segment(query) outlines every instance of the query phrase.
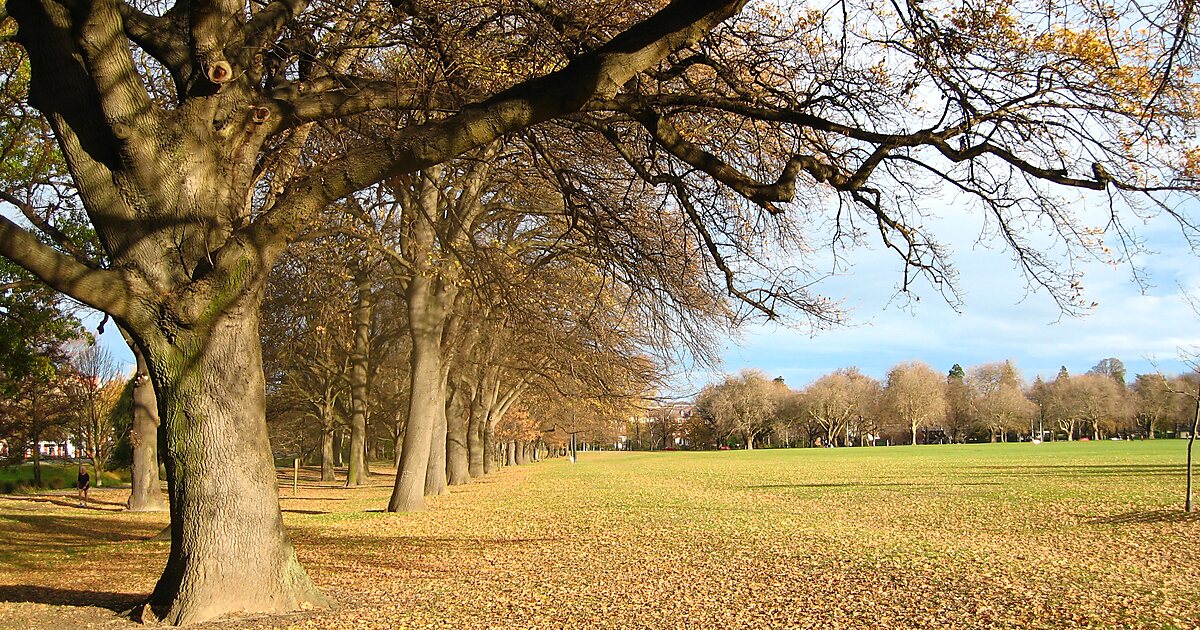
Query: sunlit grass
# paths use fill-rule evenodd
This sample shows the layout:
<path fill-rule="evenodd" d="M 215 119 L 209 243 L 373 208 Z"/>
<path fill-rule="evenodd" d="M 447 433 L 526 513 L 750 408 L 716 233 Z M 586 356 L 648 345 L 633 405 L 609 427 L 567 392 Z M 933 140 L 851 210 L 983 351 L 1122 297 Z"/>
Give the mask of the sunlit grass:
<path fill-rule="evenodd" d="M 445 624 L 454 627 L 1192 627 L 1200 618 L 1200 560 L 1193 551 L 1200 520 L 1182 513 L 1184 441 L 1161 441 L 655 453 L 582 453 L 576 465 L 560 459 L 509 469 L 430 500 L 429 512 L 397 515 L 384 512 L 393 477 L 376 474 L 367 488 L 349 489 L 315 480 L 316 470 L 304 470 L 297 496 L 292 495 L 289 470 L 281 470 L 281 504 L 301 558 L 318 585 L 345 605 L 336 611 L 283 620 L 242 620 L 251 627 L 389 627 Z M 146 593 L 165 560 L 166 544 L 141 541 L 160 527 L 166 516 L 76 509 L 54 503 L 0 500 L 0 548 L 25 550 L 0 554 L 0 591 L 20 594 L 19 584 L 72 593 L 75 606 L 88 602 L 87 589 L 61 587 L 63 574 L 82 584 L 102 584 L 100 601 L 129 602 Z M 25 612 L 25 603 L 0 604 L 0 622 Z M 123 559 L 117 573 L 107 558 Z"/>

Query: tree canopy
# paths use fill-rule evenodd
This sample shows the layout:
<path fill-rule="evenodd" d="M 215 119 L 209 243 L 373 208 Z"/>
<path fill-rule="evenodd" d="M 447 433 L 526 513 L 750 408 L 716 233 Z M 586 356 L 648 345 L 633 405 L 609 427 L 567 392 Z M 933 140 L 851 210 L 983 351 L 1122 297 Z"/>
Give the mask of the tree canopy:
<path fill-rule="evenodd" d="M 1082 255 L 1110 257 L 1105 236 L 1119 244 L 1115 257 L 1137 248 L 1133 219 L 1168 214 L 1193 238 L 1195 222 L 1172 194 L 1192 191 L 1198 171 L 1192 6 L 1189 2 L 1053 5 L 1015 0 L 989 4 L 841 2 L 801 7 L 788 2 L 729 0 L 502 2 L 494 0 L 319 0 L 132 2 L 121 0 L 12 0 L 3 15 L 12 121 L 41 117 L 15 136 L 41 148 L 52 133 L 65 168 L 16 173 L 0 196 L 20 211 L 22 223 L 0 216 L 0 252 L 52 287 L 117 319 L 144 355 L 161 410 L 173 520 L 171 557 L 143 616 L 188 624 L 236 610 L 280 611 L 328 603 L 301 569 L 281 524 L 265 421 L 266 396 L 258 328 L 267 277 L 286 248 L 326 226 L 330 206 L 364 199 L 380 186 L 428 192 L 424 212 L 443 212 L 453 195 L 433 183 L 455 158 L 477 159 L 499 140 L 520 136 L 556 181 L 562 237 L 578 233 L 603 244 L 606 234 L 669 230 L 687 245 L 662 251 L 607 247 L 640 263 L 689 252 L 691 271 L 733 297 L 743 314 L 799 315 L 816 327 L 841 320 L 838 304 L 818 294 L 814 249 L 831 246 L 839 259 L 871 234 L 900 257 L 903 290 L 922 277 L 956 300 L 950 253 L 925 224 L 924 200 L 946 193 L 979 213 L 985 234 L 1004 244 L 1032 283 L 1045 288 L 1067 311 L 1087 307 L 1073 263 Z M 410 453 L 428 451 L 446 366 L 439 343 L 447 318 L 414 305 L 451 298 L 445 271 L 423 257 L 406 290 L 411 325 L 423 325 L 412 363 L 430 397 L 409 401 L 422 429 L 404 435 Z M 1064 201 L 1079 191 L 1091 191 L 1112 210 L 1097 224 Z M 418 463 L 404 466 L 396 489 L 421 487 Z M 432 220 L 409 233 L 428 241 Z"/>

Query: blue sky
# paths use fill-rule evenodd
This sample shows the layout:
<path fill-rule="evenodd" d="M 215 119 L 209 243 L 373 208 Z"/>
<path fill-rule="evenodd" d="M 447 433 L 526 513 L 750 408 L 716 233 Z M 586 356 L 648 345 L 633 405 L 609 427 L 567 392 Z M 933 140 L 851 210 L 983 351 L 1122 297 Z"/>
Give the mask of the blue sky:
<path fill-rule="evenodd" d="M 919 301 L 896 295 L 901 278 L 899 258 L 875 245 L 853 250 L 848 257 L 851 267 L 821 283 L 822 294 L 841 300 L 849 315 L 848 325 L 815 333 L 766 322 L 748 326 L 724 346 L 724 364 L 717 372 L 688 371 L 672 395 L 688 395 L 724 373 L 756 367 L 798 388 L 839 367 L 856 366 L 867 374 L 881 379 L 890 367 L 901 361 L 921 360 L 944 372 L 957 362 L 964 367 L 1011 358 L 1030 382 L 1038 374 L 1052 378 L 1063 364 L 1073 373 L 1082 373 L 1107 356 L 1123 360 L 1130 375 L 1160 370 L 1171 374 L 1189 369 L 1179 359 L 1180 352 L 1200 345 L 1200 319 L 1184 299 L 1182 288 L 1200 296 L 1200 258 L 1190 251 L 1173 222 L 1159 218 L 1137 227 L 1150 253 L 1137 256 L 1131 263 L 1143 272 L 1149 286 L 1141 287 L 1134 281 L 1130 264 L 1109 265 L 1093 260 L 1082 265 L 1087 299 L 1099 303 L 1086 317 L 1065 317 L 1045 292 L 1031 292 L 1005 249 L 978 245 L 979 221 L 967 212 L 956 212 L 953 218 L 925 216 L 943 242 L 951 248 L 963 299 L 958 313 L 928 286 L 918 285 L 911 294 Z M 132 369 L 132 356 L 112 324 L 102 338 L 116 357 Z M 100 319 L 88 320 L 92 331 Z"/>
<path fill-rule="evenodd" d="M 822 284 L 823 292 L 849 309 L 849 326 L 812 333 L 775 324 L 747 326 L 737 342 L 725 345 L 723 372 L 736 372 L 744 368 L 758 368 L 798 388 L 839 367 L 856 366 L 869 375 L 882 379 L 890 367 L 901 361 L 921 360 L 944 372 L 956 362 L 968 369 L 975 364 L 1011 359 L 1030 382 L 1038 374 L 1051 379 L 1064 364 L 1071 373 L 1085 372 L 1106 356 L 1122 359 L 1130 375 L 1156 371 L 1175 373 L 1190 369 L 1179 359 L 1181 351 L 1200 346 L 1200 319 L 1184 298 L 1185 291 L 1200 295 L 1200 259 L 1190 251 L 1176 224 L 1161 218 L 1135 225 L 1148 252 L 1117 265 L 1092 260 L 1081 264 L 1086 300 L 1099 303 L 1086 317 L 1064 316 L 1047 293 L 1030 290 L 1008 252 L 998 247 L 986 248 L 978 244 L 979 223 L 966 212 L 954 219 L 932 218 L 941 240 L 952 248 L 963 300 L 958 312 L 928 286 L 918 286 L 913 293 L 917 301 L 896 295 L 901 278 L 899 259 L 876 246 L 851 253 L 852 268 Z M 719 377 L 719 373 L 690 373 L 690 385 L 681 388 L 680 394 Z M 1098 222 L 1100 214 L 1080 205 L 1080 215 Z M 1132 268 L 1140 269 L 1147 286 L 1138 286 Z"/>

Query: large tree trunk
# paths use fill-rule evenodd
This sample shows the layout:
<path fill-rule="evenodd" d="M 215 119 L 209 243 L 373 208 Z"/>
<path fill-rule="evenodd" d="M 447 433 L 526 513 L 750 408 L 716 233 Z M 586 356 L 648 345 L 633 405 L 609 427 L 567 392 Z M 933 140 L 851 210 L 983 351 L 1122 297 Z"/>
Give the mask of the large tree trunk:
<path fill-rule="evenodd" d="M 494 431 L 494 427 L 489 420 L 483 424 L 484 473 L 489 474 L 495 471 L 499 464 L 496 458 L 496 445 Z"/>
<path fill-rule="evenodd" d="M 469 482 L 472 476 L 469 451 L 471 421 L 468 416 L 470 407 L 467 403 L 466 385 L 460 382 L 455 384 L 449 393 L 446 418 L 447 422 L 446 463 L 447 481 L 448 485 L 461 485 Z"/>
<path fill-rule="evenodd" d="M 371 291 L 365 280 L 360 279 L 354 310 L 355 335 L 351 361 L 350 383 L 352 408 L 350 426 L 351 434 L 348 472 L 346 486 L 362 485 L 367 483 L 369 473 L 366 458 L 366 432 L 368 396 L 368 382 L 369 340 L 373 303 Z"/>
<path fill-rule="evenodd" d="M 322 426 L 321 455 L 321 481 L 335 481 L 335 448 L 334 444 L 335 428 L 327 423 Z"/>
<path fill-rule="evenodd" d="M 468 463 L 469 473 L 472 478 L 477 478 L 485 475 L 485 437 L 487 421 L 483 406 L 479 400 L 479 393 L 472 398 L 468 422 L 467 437 Z"/>
<path fill-rule="evenodd" d="M 439 391 L 434 401 L 442 401 L 434 411 L 429 457 L 425 481 L 425 496 L 437 496 L 447 493 L 447 420 L 445 403 L 446 399 L 444 381 L 439 384 Z"/>
<path fill-rule="evenodd" d="M 132 345 L 136 363 L 135 381 L 132 396 L 132 422 L 130 438 L 133 448 L 133 460 L 131 468 L 131 493 L 126 505 L 129 511 L 165 511 L 168 507 L 164 499 L 159 478 L 158 445 L 158 429 L 160 425 L 157 402 L 145 359 L 136 345 Z"/>
<path fill-rule="evenodd" d="M 444 414 L 445 405 L 444 394 L 441 390 L 441 329 L 444 318 L 431 304 L 434 280 L 417 275 L 410 280 L 407 295 L 411 335 L 412 339 L 409 411 L 395 486 L 388 506 L 388 511 L 419 511 L 424 509 L 425 484 L 432 441 L 439 411 Z"/>
<path fill-rule="evenodd" d="M 278 500 L 276 476 L 265 420 L 265 396 L 256 299 L 251 306 L 232 306 L 203 334 L 176 337 L 147 347 L 150 372 L 160 395 L 160 413 L 167 431 L 165 456 L 170 499 L 172 544 L 166 567 L 142 615 L 181 625 L 239 612 L 288 612 L 311 606 L 328 606 L 328 601 L 314 586 L 299 562 L 284 528 Z"/>

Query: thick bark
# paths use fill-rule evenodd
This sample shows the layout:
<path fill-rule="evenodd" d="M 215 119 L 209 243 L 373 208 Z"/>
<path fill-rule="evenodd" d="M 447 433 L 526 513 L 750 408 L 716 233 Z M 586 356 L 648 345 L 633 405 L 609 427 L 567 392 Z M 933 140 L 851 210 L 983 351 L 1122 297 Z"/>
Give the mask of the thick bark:
<path fill-rule="evenodd" d="M 479 403 L 478 395 L 472 397 L 469 417 L 467 435 L 468 463 L 469 473 L 472 478 L 477 478 L 485 475 L 485 435 L 487 423 L 483 405 Z"/>
<path fill-rule="evenodd" d="M 433 279 L 418 276 L 410 280 L 407 298 L 412 338 L 409 411 L 394 489 L 388 507 L 388 511 L 419 511 L 424 509 L 425 482 L 438 409 L 444 414 L 445 402 L 441 387 L 441 317 L 429 315 Z"/>
<path fill-rule="evenodd" d="M 328 600 L 316 589 L 301 566 L 285 531 L 279 506 L 276 474 L 265 422 L 265 398 L 256 300 L 253 307 L 234 307 L 218 318 L 206 335 L 177 335 L 171 344 L 163 340 L 143 348 L 148 354 L 150 372 L 160 394 L 160 412 L 167 430 L 165 456 L 170 497 L 172 546 L 167 565 L 142 615 L 147 619 L 159 619 L 174 624 L 186 624 L 240 612 L 287 612 L 310 606 L 328 606 Z"/>
<path fill-rule="evenodd" d="M 335 456 L 334 439 L 335 432 L 332 426 L 324 425 L 322 429 L 321 458 L 321 481 L 335 481 L 335 467 L 334 460 Z"/>
<path fill-rule="evenodd" d="M 489 474 L 495 471 L 498 466 L 496 450 L 496 445 L 494 433 L 494 427 L 489 421 L 482 424 L 483 435 L 484 473 Z"/>
<path fill-rule="evenodd" d="M 136 371 L 133 395 L 132 423 L 130 438 L 133 448 L 133 462 L 131 468 L 131 493 L 126 505 L 129 511 L 165 511 L 168 507 L 162 494 L 159 476 L 158 445 L 158 429 L 160 424 L 157 403 L 145 360 L 139 349 L 134 344 L 133 349 L 136 362 Z"/>
<path fill-rule="evenodd" d="M 399 469 L 403 447 L 404 431 L 404 420 L 397 419 L 393 428 L 393 468 Z"/>
<path fill-rule="evenodd" d="M 352 486 L 367 484 L 369 474 L 366 453 L 366 433 L 368 397 L 368 374 L 370 326 L 373 308 L 373 299 L 370 288 L 361 278 L 354 309 L 354 324 L 355 328 L 354 345 L 351 357 L 351 368 L 350 379 L 352 408 L 350 426 L 351 434 L 348 472 L 346 486 Z"/>
<path fill-rule="evenodd" d="M 469 449 L 471 423 L 468 417 L 469 409 L 466 398 L 466 384 L 458 383 L 451 388 L 447 402 L 446 467 L 448 485 L 459 485 L 467 483 L 471 480 Z"/>
<path fill-rule="evenodd" d="M 434 400 L 442 403 L 432 412 L 434 413 L 429 456 L 425 481 L 425 496 L 437 496 L 448 492 L 447 471 L 447 419 L 445 403 L 446 395 L 443 381 L 439 386 L 439 391 Z"/>

